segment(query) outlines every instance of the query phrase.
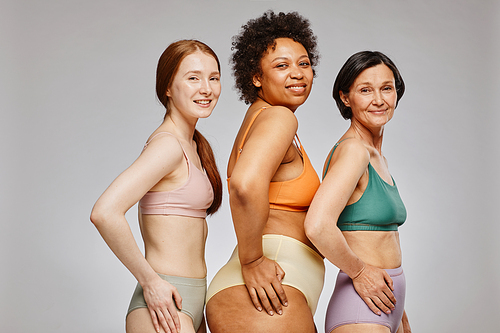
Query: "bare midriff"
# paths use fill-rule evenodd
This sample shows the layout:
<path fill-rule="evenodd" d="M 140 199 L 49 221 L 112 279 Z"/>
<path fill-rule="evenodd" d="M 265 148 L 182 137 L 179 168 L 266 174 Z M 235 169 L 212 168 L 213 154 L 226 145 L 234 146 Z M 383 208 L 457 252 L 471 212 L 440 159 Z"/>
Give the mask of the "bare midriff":
<path fill-rule="evenodd" d="M 402 262 L 402 256 L 400 246 L 399 235 L 398 231 L 343 231 L 343 234 L 349 246 L 356 255 L 364 262 L 369 265 L 384 269 L 391 269 L 400 267 Z"/>
<path fill-rule="evenodd" d="M 143 215 L 139 214 L 140 227 L 144 242 L 146 259 L 154 270 L 158 273 L 166 275 L 170 275 L 194 278 L 204 278 L 207 273 L 205 258 L 205 245 L 208 231 L 208 227 L 205 219 L 201 218 L 167 215 Z"/>

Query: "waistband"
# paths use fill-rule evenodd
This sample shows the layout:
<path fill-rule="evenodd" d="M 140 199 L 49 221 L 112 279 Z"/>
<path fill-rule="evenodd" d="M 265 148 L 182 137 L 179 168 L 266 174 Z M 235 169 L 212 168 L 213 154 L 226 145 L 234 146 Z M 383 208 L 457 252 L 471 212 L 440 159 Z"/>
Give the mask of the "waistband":
<path fill-rule="evenodd" d="M 206 286 L 207 282 L 207 281 L 206 277 L 202 278 L 196 278 L 186 277 L 167 275 L 156 273 L 163 279 L 169 282 L 177 284 L 182 285 L 197 287 L 202 287 Z"/>
<path fill-rule="evenodd" d="M 403 274 L 403 270 L 402 266 L 399 266 L 399 267 L 392 269 L 384 269 L 389 275 L 389 276 L 393 277 L 398 276 L 402 274 Z M 343 274 L 347 275 L 346 273 L 341 270 L 340 269 L 339 274 Z"/>
<path fill-rule="evenodd" d="M 294 238 L 288 236 L 276 234 L 265 234 L 261 237 L 264 239 L 275 240 L 282 240 L 294 243 L 302 247 L 310 252 L 320 260 L 323 261 L 323 259 L 319 253 L 314 250 L 310 247 L 302 242 Z"/>

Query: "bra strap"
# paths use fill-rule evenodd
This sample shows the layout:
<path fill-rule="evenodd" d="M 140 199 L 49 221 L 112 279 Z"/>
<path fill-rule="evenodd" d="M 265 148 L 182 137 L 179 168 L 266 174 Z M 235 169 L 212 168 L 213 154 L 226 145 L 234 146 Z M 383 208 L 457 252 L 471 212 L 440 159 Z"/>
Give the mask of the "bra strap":
<path fill-rule="evenodd" d="M 159 135 L 163 134 L 167 134 L 174 137 L 177 140 L 183 151 L 183 153 L 188 162 L 190 161 L 188 156 L 183 146 L 178 138 L 173 134 L 169 132 L 164 131 L 162 132 L 158 132 L 145 143 L 143 150 L 147 148 L 148 144 L 156 137 Z"/>
<path fill-rule="evenodd" d="M 169 132 L 163 131 L 164 132 L 159 132 L 157 133 L 146 142 L 145 147 L 156 137 L 159 135 L 163 134 L 167 134 L 173 136 L 177 139 L 173 134 Z"/>
<path fill-rule="evenodd" d="M 325 168 L 324 173 L 322 178 L 323 180 L 326 176 L 327 172 L 328 171 L 332 156 L 338 145 L 344 141 L 348 139 L 354 138 L 352 137 L 348 137 L 336 143 L 333 148 L 332 151 L 329 156 L 327 164 Z"/>
<path fill-rule="evenodd" d="M 300 140 L 297 134 L 295 134 L 294 139 L 293 139 L 295 144 L 300 151 L 302 149 L 302 145 Z"/>
<path fill-rule="evenodd" d="M 261 109 L 256 112 L 250 122 L 250 123 L 245 131 L 244 135 L 241 142 L 237 152 L 236 160 L 238 160 L 239 157 L 242 151 L 243 146 L 246 140 L 246 138 L 250 129 L 257 117 L 261 112 L 267 108 L 268 107 L 262 107 Z"/>
<path fill-rule="evenodd" d="M 303 156 L 305 152 L 302 145 L 300 140 L 297 134 L 296 133 L 293 139 L 293 142 L 298 151 L 299 155 L 303 158 Z"/>

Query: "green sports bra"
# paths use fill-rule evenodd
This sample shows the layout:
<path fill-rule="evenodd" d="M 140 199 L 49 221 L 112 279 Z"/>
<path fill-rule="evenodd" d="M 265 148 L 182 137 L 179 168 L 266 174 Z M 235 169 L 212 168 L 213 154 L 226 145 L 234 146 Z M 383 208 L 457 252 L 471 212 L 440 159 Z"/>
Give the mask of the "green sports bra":
<path fill-rule="evenodd" d="M 399 226 L 405 222 L 407 214 L 406 209 L 399 194 L 395 181 L 393 180 L 394 185 L 390 185 L 381 178 L 369 162 L 368 166 L 369 174 L 369 180 L 366 188 L 360 199 L 356 202 L 346 206 L 338 218 L 337 225 L 341 231 L 397 231 Z M 328 161 L 323 178 L 325 177 L 333 154 L 340 141 L 334 147 Z"/>

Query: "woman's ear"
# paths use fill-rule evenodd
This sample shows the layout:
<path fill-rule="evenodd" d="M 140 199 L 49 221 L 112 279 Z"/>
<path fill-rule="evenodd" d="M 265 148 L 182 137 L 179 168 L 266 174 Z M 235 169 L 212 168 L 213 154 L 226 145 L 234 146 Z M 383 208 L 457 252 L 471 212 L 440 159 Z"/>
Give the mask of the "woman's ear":
<path fill-rule="evenodd" d="M 171 97 L 171 93 L 169 89 L 167 89 L 165 93 L 165 94 L 167 97 Z"/>
<path fill-rule="evenodd" d="M 339 91 L 339 94 L 342 101 L 346 107 L 350 107 L 348 96 L 346 95 L 341 91 Z"/>
<path fill-rule="evenodd" d="M 255 74 L 253 77 L 252 82 L 253 80 L 253 85 L 258 88 L 260 88 L 262 85 L 261 80 L 258 74 Z"/>

